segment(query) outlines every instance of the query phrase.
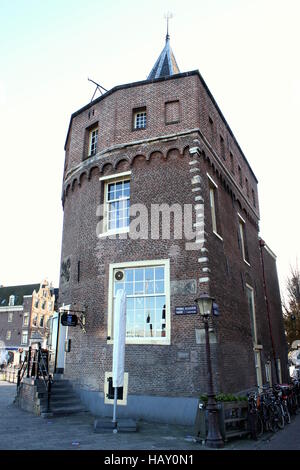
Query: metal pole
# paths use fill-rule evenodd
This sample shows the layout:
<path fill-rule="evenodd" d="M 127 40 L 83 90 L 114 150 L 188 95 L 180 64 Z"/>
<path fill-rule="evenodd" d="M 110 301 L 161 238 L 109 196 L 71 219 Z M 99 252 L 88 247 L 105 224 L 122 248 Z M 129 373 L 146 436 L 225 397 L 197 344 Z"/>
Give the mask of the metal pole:
<path fill-rule="evenodd" d="M 117 421 L 116 420 L 117 403 L 118 388 L 116 386 L 114 389 L 114 397 L 113 414 L 113 422 L 115 427 L 114 432 L 116 432 Z"/>
<path fill-rule="evenodd" d="M 27 372 L 27 376 L 29 379 L 30 375 L 30 371 L 31 355 L 31 347 L 30 345 L 28 351 L 28 356 L 27 367 L 28 367 Z"/>
<path fill-rule="evenodd" d="M 212 367 L 211 362 L 211 357 L 209 337 L 209 326 L 208 319 L 207 316 L 204 320 L 205 326 L 206 348 L 207 367 L 208 379 L 208 402 L 207 406 L 208 416 L 208 433 L 206 441 L 206 446 L 212 448 L 219 448 L 224 447 L 224 443 L 221 435 L 219 430 L 218 409 L 215 397 L 213 385 Z"/>

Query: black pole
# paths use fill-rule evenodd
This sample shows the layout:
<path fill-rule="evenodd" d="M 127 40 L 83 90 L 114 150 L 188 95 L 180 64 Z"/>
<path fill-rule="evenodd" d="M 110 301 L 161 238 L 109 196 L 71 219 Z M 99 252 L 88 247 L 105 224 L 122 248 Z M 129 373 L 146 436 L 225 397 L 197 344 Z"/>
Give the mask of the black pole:
<path fill-rule="evenodd" d="M 206 446 L 212 448 L 220 448 L 224 447 L 224 442 L 221 435 L 219 430 L 218 409 L 216 401 L 214 392 L 212 371 L 211 358 L 210 344 L 209 339 L 209 328 L 208 317 L 204 317 L 205 330 L 206 346 L 207 369 L 208 377 L 208 403 L 206 408 L 208 412 L 208 434 L 206 440 Z"/>
<path fill-rule="evenodd" d="M 31 354 L 31 346 L 29 346 L 28 353 L 27 370 L 27 378 L 31 377 L 30 376 L 30 370 Z"/>

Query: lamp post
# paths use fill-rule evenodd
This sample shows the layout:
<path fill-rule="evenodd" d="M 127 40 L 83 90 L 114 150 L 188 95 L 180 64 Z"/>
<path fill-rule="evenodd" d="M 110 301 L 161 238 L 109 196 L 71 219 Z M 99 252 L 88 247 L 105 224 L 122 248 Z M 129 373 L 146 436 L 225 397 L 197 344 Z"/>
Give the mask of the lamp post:
<path fill-rule="evenodd" d="M 208 414 L 208 432 L 206 440 L 206 446 L 212 448 L 219 448 L 224 447 L 224 442 L 220 433 L 218 417 L 218 409 L 214 393 L 212 372 L 211 357 L 209 337 L 209 318 L 212 313 L 212 308 L 214 299 L 205 293 L 200 295 L 200 297 L 194 300 L 198 304 L 199 311 L 203 319 L 205 327 L 206 351 L 208 382 L 208 394 L 207 392 L 208 400 L 207 408 Z"/>

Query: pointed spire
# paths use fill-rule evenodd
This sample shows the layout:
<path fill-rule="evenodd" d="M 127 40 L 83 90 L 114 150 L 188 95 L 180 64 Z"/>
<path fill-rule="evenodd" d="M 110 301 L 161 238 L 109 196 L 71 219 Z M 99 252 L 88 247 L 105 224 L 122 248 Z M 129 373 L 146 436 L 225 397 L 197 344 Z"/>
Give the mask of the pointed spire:
<path fill-rule="evenodd" d="M 154 65 L 147 79 L 150 80 L 163 77 L 170 76 L 175 74 L 180 73 L 179 67 L 178 66 L 173 52 L 170 46 L 170 39 L 168 27 L 169 25 L 169 19 L 173 17 L 169 12 L 166 16 L 167 22 L 167 30 L 165 46 Z"/>

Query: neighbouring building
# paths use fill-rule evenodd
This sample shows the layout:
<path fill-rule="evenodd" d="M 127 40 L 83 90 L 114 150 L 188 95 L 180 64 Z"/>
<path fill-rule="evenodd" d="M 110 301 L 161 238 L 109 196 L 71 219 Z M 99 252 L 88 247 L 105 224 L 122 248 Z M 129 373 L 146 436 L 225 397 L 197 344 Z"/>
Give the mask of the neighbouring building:
<path fill-rule="evenodd" d="M 15 286 L 0 287 L 0 329 L 1 357 L 17 365 L 19 362 L 21 352 L 26 350 L 32 342 L 40 341 L 43 347 L 46 347 L 49 333 L 49 320 L 54 312 L 54 306 L 55 296 L 53 287 L 45 280 L 40 284 L 34 284 Z"/>
<path fill-rule="evenodd" d="M 127 298 L 125 377 L 120 409 L 121 415 L 170 422 L 193 423 L 199 395 L 207 391 L 207 377 L 204 326 L 199 314 L 195 312 L 195 298 L 204 291 L 215 298 L 219 316 L 213 316 L 211 323 L 211 343 L 214 381 L 216 392 L 239 393 L 269 382 L 287 380 L 287 350 L 284 332 L 275 255 L 259 236 L 259 203 L 256 177 L 230 127 L 198 70 L 180 73 L 167 34 L 165 46 L 146 80 L 117 86 L 72 114 L 66 140 L 62 198 L 64 213 L 59 300 L 59 305 L 65 310 L 85 309 L 85 330 L 79 327 L 63 327 L 61 345 L 68 345 L 59 369 L 71 381 L 85 403 L 94 413 L 111 415 L 109 388 L 112 367 L 114 299 L 118 289 L 125 289 Z M 184 213 L 190 222 L 187 236 L 185 232 Z"/>

